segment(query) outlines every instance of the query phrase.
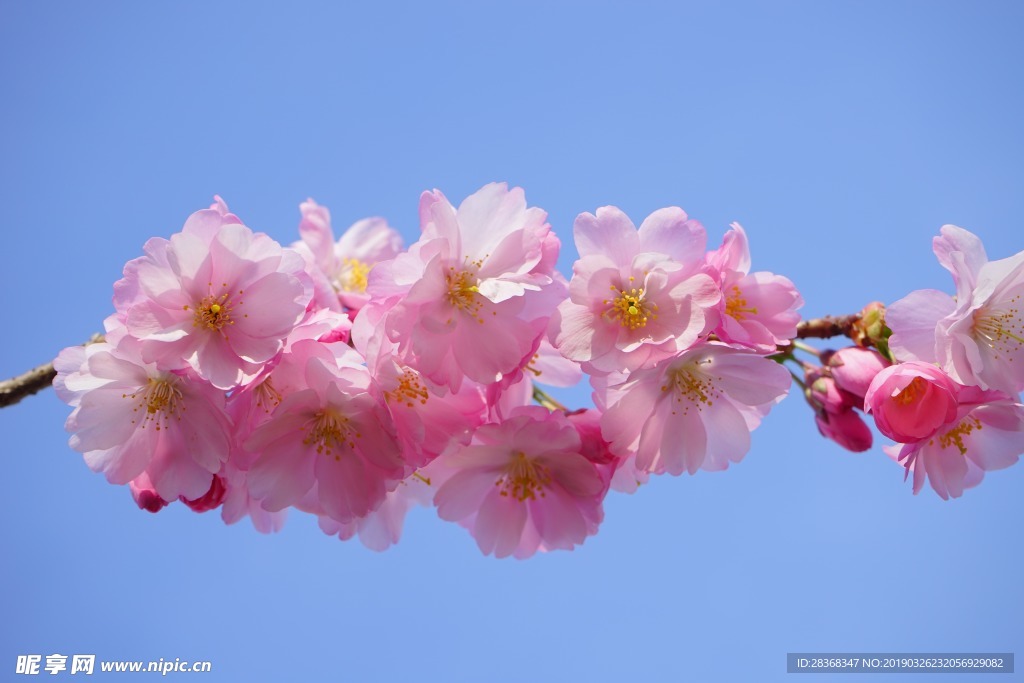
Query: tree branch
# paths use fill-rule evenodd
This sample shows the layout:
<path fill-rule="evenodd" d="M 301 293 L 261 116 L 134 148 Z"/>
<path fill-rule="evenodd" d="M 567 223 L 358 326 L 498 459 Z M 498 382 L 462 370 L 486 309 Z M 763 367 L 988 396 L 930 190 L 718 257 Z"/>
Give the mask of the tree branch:
<path fill-rule="evenodd" d="M 56 372 L 52 362 L 39 366 L 22 374 L 5 381 L 0 381 L 0 409 L 17 403 L 27 396 L 32 395 L 52 385 Z M 94 334 L 92 338 L 83 345 L 87 345 L 104 341 L 103 334 Z"/>
<path fill-rule="evenodd" d="M 37 367 L 13 378 L 0 382 L 0 408 L 16 404 L 26 397 L 35 394 L 51 385 L 56 374 L 52 362 Z M 796 338 L 826 338 L 850 335 L 855 323 L 860 319 L 859 313 L 842 316 L 830 316 L 804 321 L 798 324 Z M 95 334 L 85 345 L 104 341 L 103 335 Z"/>
<path fill-rule="evenodd" d="M 861 318 L 860 313 L 836 317 L 829 316 L 800 322 L 797 327 L 797 333 L 796 338 L 828 338 L 840 336 L 849 336 L 855 323 Z"/>

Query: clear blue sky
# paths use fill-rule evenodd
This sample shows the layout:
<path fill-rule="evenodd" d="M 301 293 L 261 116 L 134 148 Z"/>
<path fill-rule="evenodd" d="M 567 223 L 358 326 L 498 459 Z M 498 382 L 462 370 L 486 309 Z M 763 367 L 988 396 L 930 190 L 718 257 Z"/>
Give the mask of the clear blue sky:
<path fill-rule="evenodd" d="M 338 226 L 379 213 L 412 237 L 419 192 L 436 186 L 456 201 L 492 179 L 524 186 L 529 202 L 545 208 L 567 247 L 560 267 L 570 272 L 572 219 L 580 212 L 615 203 L 638 220 L 661 206 L 679 205 L 704 222 L 716 243 L 730 221 L 739 220 L 750 234 L 755 268 L 787 274 L 804 291 L 806 316 L 853 312 L 871 300 L 894 301 L 916 287 L 952 288 L 930 251 L 930 239 L 946 221 L 977 232 L 994 258 L 1024 249 L 1024 41 L 1024 6 L 1010 2 L 518 3 L 66 3 L 0 1 L 0 303 L 3 307 L 0 375 L 9 376 L 51 359 L 61 347 L 87 339 L 111 310 L 111 285 L 149 236 L 170 234 L 218 192 L 247 223 L 287 243 L 295 238 L 299 202 L 310 196 L 330 207 Z M 325 537 L 312 519 L 296 515 L 272 538 L 175 506 L 154 516 L 137 510 L 126 491 L 89 472 L 62 429 L 69 410 L 50 392 L 0 412 L 0 451 L 6 484 L 0 500 L 0 542 L 5 554 L 0 606 L 0 679 L 13 678 L 16 654 L 92 653 L 103 659 L 212 660 L 211 681 L 716 681 L 783 681 L 789 651 L 1024 651 L 1021 521 L 1024 516 L 1024 465 L 990 474 L 980 487 L 947 504 L 927 490 L 917 497 L 879 448 L 854 456 L 821 439 L 799 395 L 782 404 L 756 433 L 746 461 L 724 473 L 658 479 L 634 496 L 611 494 L 602 531 L 579 549 L 518 562 L 483 558 L 466 532 L 421 508 L 410 517 L 402 544 L 382 555 Z"/>

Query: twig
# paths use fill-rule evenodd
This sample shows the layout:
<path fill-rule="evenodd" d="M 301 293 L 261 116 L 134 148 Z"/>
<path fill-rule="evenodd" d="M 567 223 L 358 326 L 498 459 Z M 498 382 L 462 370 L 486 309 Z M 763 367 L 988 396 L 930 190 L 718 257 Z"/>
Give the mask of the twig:
<path fill-rule="evenodd" d="M 860 314 L 852 314 L 838 317 L 830 316 L 804 321 L 798 324 L 796 338 L 800 339 L 807 338 L 828 338 L 840 336 L 849 336 L 855 323 L 860 319 Z"/>
<path fill-rule="evenodd" d="M 56 373 L 52 362 L 37 367 L 29 371 L 5 381 L 0 381 L 0 408 L 16 404 L 26 397 L 35 394 L 52 385 Z M 827 338 L 839 336 L 849 336 L 853 326 L 860 316 L 856 314 L 836 317 L 830 316 L 804 321 L 798 324 L 796 338 Z M 548 395 L 535 389 L 534 397 L 538 402 L 551 408 L 564 409 L 564 407 Z M 95 334 L 85 345 L 104 341 L 103 335 Z"/>
<path fill-rule="evenodd" d="M 27 396 L 32 395 L 52 385 L 56 372 L 52 362 L 37 367 L 22 374 L 5 381 L 0 381 L 0 409 L 17 403 Z M 92 338 L 83 345 L 87 345 L 104 341 L 103 334 L 94 334 Z"/>

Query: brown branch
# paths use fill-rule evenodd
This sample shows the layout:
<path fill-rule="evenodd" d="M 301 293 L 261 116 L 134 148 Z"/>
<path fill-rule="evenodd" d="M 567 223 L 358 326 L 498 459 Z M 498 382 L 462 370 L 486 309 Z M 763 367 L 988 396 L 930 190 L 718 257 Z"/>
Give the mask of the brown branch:
<path fill-rule="evenodd" d="M 52 385 L 56 372 L 52 363 L 47 363 L 8 380 L 0 381 L 0 408 L 16 404 L 26 397 L 35 394 Z M 854 326 L 861 317 L 860 313 L 836 317 L 830 316 L 804 321 L 798 324 L 796 338 L 827 338 L 839 336 L 851 336 Z M 104 341 L 103 335 L 95 334 L 85 345 Z"/>
<path fill-rule="evenodd" d="M 35 394 L 52 385 L 53 379 L 57 376 L 52 362 L 37 367 L 22 374 L 5 381 L 0 381 L 0 409 L 17 403 L 27 396 Z M 85 345 L 102 342 L 105 338 L 100 334 L 95 334 Z"/>
<path fill-rule="evenodd" d="M 829 316 L 800 322 L 797 327 L 797 333 L 796 338 L 828 338 L 840 336 L 851 336 L 855 323 L 861 318 L 860 313 L 836 317 Z"/>

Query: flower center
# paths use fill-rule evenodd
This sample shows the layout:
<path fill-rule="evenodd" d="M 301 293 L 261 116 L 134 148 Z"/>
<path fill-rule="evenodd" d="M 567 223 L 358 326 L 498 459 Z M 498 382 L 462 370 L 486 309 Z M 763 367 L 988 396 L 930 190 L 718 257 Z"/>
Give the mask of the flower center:
<path fill-rule="evenodd" d="M 901 406 L 906 406 L 917 400 L 927 390 L 927 381 L 920 377 L 914 377 L 909 384 L 902 389 L 897 389 L 891 396 L 892 401 Z"/>
<path fill-rule="evenodd" d="M 973 336 L 991 348 L 996 358 L 1000 358 L 1004 354 L 1011 360 L 1018 355 L 1024 346 L 1024 323 L 1019 306 L 1021 295 L 1017 294 L 1005 304 L 1003 309 L 983 308 L 974 313 Z"/>
<path fill-rule="evenodd" d="M 316 413 L 307 424 L 308 430 L 307 436 L 303 440 L 303 445 L 315 445 L 317 453 L 340 460 L 342 447 L 347 447 L 351 449 L 355 447 L 354 439 L 361 436 L 353 427 L 347 417 L 329 409 L 325 409 Z"/>
<path fill-rule="evenodd" d="M 608 306 L 604 314 L 610 321 L 617 322 L 623 327 L 632 330 L 645 327 L 649 319 L 657 318 L 657 304 L 644 300 L 645 292 L 644 288 L 632 288 L 628 289 L 611 286 L 610 290 L 616 293 L 613 298 L 604 300 L 604 305 Z M 629 280 L 633 283 L 634 277 L 630 276 Z"/>
<path fill-rule="evenodd" d="M 700 371 L 696 365 L 710 363 L 710 359 L 688 364 L 668 373 L 667 382 L 661 387 L 661 391 L 666 392 L 674 388 L 676 393 L 675 402 L 683 405 L 682 410 L 684 415 L 688 413 L 691 405 L 696 407 L 697 411 L 702 411 L 704 407 L 711 407 L 719 394 L 711 377 Z M 673 409 L 672 414 L 677 414 L 676 409 Z"/>
<path fill-rule="evenodd" d="M 168 427 L 171 418 L 181 421 L 185 407 L 182 393 L 177 387 L 179 380 L 175 377 L 171 376 L 165 379 L 149 379 L 146 386 L 140 388 L 131 394 L 122 394 L 122 398 L 138 399 L 138 403 L 133 409 L 133 413 L 141 413 L 142 422 L 141 426 L 144 430 L 150 422 L 157 431 Z M 132 425 L 138 423 L 138 415 L 131 420 Z"/>
<path fill-rule="evenodd" d="M 198 304 L 192 307 L 185 305 L 184 310 L 193 310 L 193 327 L 204 327 L 208 329 L 219 331 L 226 326 L 235 324 L 232 314 L 233 310 L 244 303 L 240 298 L 232 300 L 232 292 L 228 290 L 228 283 L 222 283 L 222 292 L 218 295 L 210 294 L 201 299 Z M 243 290 L 237 290 L 238 297 L 243 296 Z M 214 283 L 207 283 L 212 288 Z M 243 317 L 248 317 L 246 313 Z"/>
<path fill-rule="evenodd" d="M 967 452 L 967 448 L 964 443 L 964 438 L 976 430 L 982 430 L 982 425 L 976 417 L 968 416 L 952 429 L 939 436 L 939 443 L 941 448 L 944 449 L 950 446 L 955 446 L 958 450 L 961 456 L 965 456 Z"/>
<path fill-rule="evenodd" d="M 450 265 L 445 276 L 447 287 L 445 297 L 448 303 L 454 310 L 466 312 L 480 323 L 484 322 L 483 318 L 478 315 L 483 303 L 479 294 L 478 281 L 475 269 L 458 269 Z M 470 264 L 479 267 L 480 262 L 474 262 Z"/>
<path fill-rule="evenodd" d="M 254 390 L 255 396 L 255 405 L 263 410 L 266 414 L 270 414 L 283 401 L 280 392 L 273 386 L 272 379 L 269 375 L 265 380 L 258 385 Z"/>
<path fill-rule="evenodd" d="M 538 496 L 547 497 L 543 487 L 550 485 L 552 478 L 548 468 L 527 457 L 522 451 L 515 451 L 511 463 L 506 467 L 505 471 L 495 484 L 499 489 L 500 495 L 507 497 L 511 496 L 521 502 L 527 500 L 536 500 Z"/>
<path fill-rule="evenodd" d="M 362 293 L 366 292 L 368 280 L 368 275 L 372 267 L 372 265 L 354 258 L 342 258 L 343 268 L 333 283 L 336 291 L 340 291 Z"/>
<path fill-rule="evenodd" d="M 417 401 L 422 405 L 426 404 L 429 396 L 428 392 L 418 373 L 410 369 L 406 368 L 400 378 L 398 384 L 394 389 L 384 392 L 386 401 L 400 403 L 412 409 Z"/>
<path fill-rule="evenodd" d="M 732 285 L 726 298 L 726 314 L 738 321 L 744 320 L 747 314 L 755 315 L 759 312 L 756 307 L 749 307 L 747 301 L 738 286 Z"/>

